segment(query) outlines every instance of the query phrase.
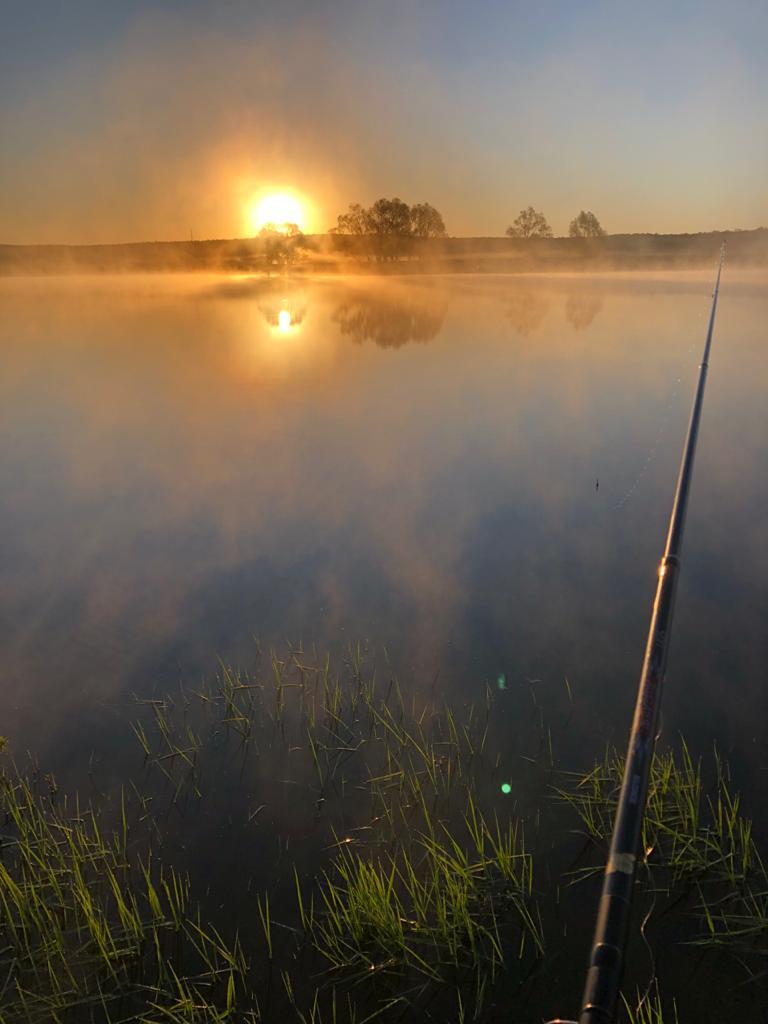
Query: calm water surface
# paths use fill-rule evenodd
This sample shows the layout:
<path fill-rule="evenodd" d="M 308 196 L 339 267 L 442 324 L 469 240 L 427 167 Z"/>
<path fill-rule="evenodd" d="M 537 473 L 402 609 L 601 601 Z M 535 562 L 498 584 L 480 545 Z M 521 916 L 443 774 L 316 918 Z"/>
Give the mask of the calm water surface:
<path fill-rule="evenodd" d="M 29 749 L 67 785 L 82 786 L 97 763 L 105 786 L 129 775 L 136 763 L 135 742 L 125 724 L 132 697 L 159 694 L 210 675 L 220 659 L 248 665 L 256 651 L 289 642 L 338 652 L 358 641 L 389 656 L 407 691 L 444 693 L 459 706 L 496 689 L 503 741 L 507 697 L 511 738 L 515 694 L 532 692 L 558 723 L 557 756 L 570 766 L 587 766 L 607 742 L 624 743 L 710 300 L 711 275 L 274 281 L 198 277 L 0 281 L 0 512 L 2 543 L 0 598 L 0 729 L 17 755 Z M 768 761 L 766 593 L 768 481 L 765 463 L 768 295 L 764 277 L 725 270 L 690 512 L 663 716 L 667 739 L 683 732 L 697 751 L 724 750 L 754 809 L 765 799 Z M 578 714 L 563 719 L 567 678 Z"/>
<path fill-rule="evenodd" d="M 52 758 L 84 757 L 104 739 L 87 731 L 95 709 L 207 671 L 217 658 L 247 659 L 255 636 L 267 647 L 284 639 L 334 648 L 352 639 L 385 646 L 418 687 L 440 676 L 444 687 L 468 698 L 498 676 L 560 683 L 566 675 L 603 736 L 625 729 L 708 310 L 709 275 L 642 278 L 443 278 L 412 281 L 291 282 L 188 278 L 3 281 L 0 419 L 2 550 L 2 732 Z M 688 531 L 665 713 L 667 729 L 708 730 L 725 746 L 763 755 L 766 642 L 766 439 L 765 281 L 731 272 L 724 281 Z"/>

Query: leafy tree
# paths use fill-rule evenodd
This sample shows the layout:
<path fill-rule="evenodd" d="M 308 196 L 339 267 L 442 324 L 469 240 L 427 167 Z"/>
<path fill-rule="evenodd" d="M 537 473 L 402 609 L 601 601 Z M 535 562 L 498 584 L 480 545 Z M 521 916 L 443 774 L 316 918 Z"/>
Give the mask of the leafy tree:
<path fill-rule="evenodd" d="M 552 237 L 552 231 L 544 215 L 530 206 L 526 209 L 522 210 L 513 223 L 506 230 L 506 235 L 510 237 L 522 238 L 541 237 L 547 238 Z"/>
<path fill-rule="evenodd" d="M 370 232 L 377 235 L 384 236 L 409 237 L 411 232 L 410 209 L 406 203 L 396 197 L 392 199 L 382 198 L 376 201 L 367 212 L 367 218 Z"/>
<path fill-rule="evenodd" d="M 351 204 L 348 213 L 337 216 L 337 225 L 330 233 L 336 237 L 334 244 L 339 250 L 355 253 L 359 255 L 374 253 L 377 259 L 394 259 L 411 250 L 416 239 L 441 237 L 445 235 L 445 225 L 439 212 L 428 203 L 416 204 L 413 208 L 397 197 L 391 199 L 381 198 L 367 209 L 358 204 Z"/>
<path fill-rule="evenodd" d="M 446 229 L 442 216 L 437 209 L 427 203 L 414 204 L 410 209 L 410 223 L 412 236 L 419 238 L 440 238 L 446 236 Z"/>
<path fill-rule="evenodd" d="M 350 204 L 348 213 L 339 215 L 337 219 L 337 228 L 331 229 L 333 233 L 362 236 L 368 233 L 367 212 L 359 203 Z"/>
<path fill-rule="evenodd" d="M 298 226 L 292 223 L 287 223 L 279 225 L 268 223 L 263 226 L 259 233 L 263 246 L 264 259 L 268 270 L 274 266 L 286 266 L 295 262 L 299 254 L 299 250 L 306 246 L 306 241 Z"/>
<path fill-rule="evenodd" d="M 274 223 L 276 222 L 267 222 L 261 228 L 258 235 L 263 238 L 270 238 L 274 236 L 281 236 L 284 238 L 295 238 L 302 234 L 299 227 L 296 223 L 290 222 Z"/>
<path fill-rule="evenodd" d="M 601 237 L 606 235 L 606 231 L 602 227 L 596 216 L 590 211 L 584 211 L 582 210 L 577 217 L 572 220 L 569 227 L 569 235 L 572 237 Z"/>

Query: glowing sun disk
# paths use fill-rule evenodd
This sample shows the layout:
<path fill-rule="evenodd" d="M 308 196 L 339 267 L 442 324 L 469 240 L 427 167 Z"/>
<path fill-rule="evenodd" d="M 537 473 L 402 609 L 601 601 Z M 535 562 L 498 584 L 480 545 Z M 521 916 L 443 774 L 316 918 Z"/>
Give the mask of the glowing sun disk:
<path fill-rule="evenodd" d="M 304 225 L 304 217 L 301 204 L 296 197 L 287 193 L 271 193 L 256 201 L 251 206 L 250 216 L 254 229 L 258 231 L 267 226 L 275 226 L 278 230 L 286 225 L 297 225 L 301 230 Z"/>

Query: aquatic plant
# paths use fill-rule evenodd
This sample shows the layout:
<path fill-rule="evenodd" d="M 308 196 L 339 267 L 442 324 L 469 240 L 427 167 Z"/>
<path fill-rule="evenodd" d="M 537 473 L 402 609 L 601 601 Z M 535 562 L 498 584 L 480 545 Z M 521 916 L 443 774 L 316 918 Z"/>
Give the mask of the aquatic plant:
<path fill-rule="evenodd" d="M 77 803 L 39 773 L 4 772 L 0 798 L 6 822 L 0 869 L 0 975 L 4 980 L 0 1024 L 69 1020 L 150 1024 L 272 1020 L 276 1014 L 303 1024 L 434 1019 L 489 1021 L 528 1011 L 559 952 L 560 900 L 564 889 L 534 879 L 556 879 L 536 833 L 543 806 L 534 803 L 524 825 L 516 802 L 514 773 L 496 749 L 490 691 L 460 716 L 442 700 L 407 697 L 385 664 L 378 667 L 356 646 L 340 665 L 297 648 L 269 655 L 252 671 L 221 666 L 217 676 L 196 689 L 136 702 L 133 728 L 147 773 L 107 808 Z M 752 979 L 762 974 L 768 935 L 768 883 L 751 829 L 722 760 L 707 773 L 683 743 L 679 751 L 658 754 L 653 766 L 641 887 L 666 923 L 688 914 L 686 930 L 674 936 L 713 954 L 736 953 Z M 235 829 L 245 857 L 277 838 L 277 863 L 261 862 L 242 878 L 241 936 L 224 936 L 200 918 L 188 875 L 170 865 L 176 855 L 195 878 L 194 851 L 183 846 L 198 828 L 219 829 L 225 819 Z M 593 861 L 605 847 L 622 769 L 621 757 L 609 752 L 586 773 L 553 771 L 553 740 L 538 703 L 540 763 L 517 759 L 543 786 L 555 779 L 554 821 L 570 807 L 588 838 Z M 625 1009 L 630 1024 L 675 1024 L 675 1006 L 662 1008 L 657 994 Z M 571 881 L 600 868 L 590 864 L 569 876 Z M 229 887 L 215 902 L 233 898 Z"/>
<path fill-rule="evenodd" d="M 321 910 L 314 914 L 309 928 L 317 947 L 334 968 L 348 970 L 359 978 L 409 969 L 437 981 L 460 969 L 487 970 L 492 977 L 499 968 L 522 960 L 529 952 L 532 959 L 544 953 L 542 928 L 533 892 L 533 867 L 531 855 L 526 851 L 521 828 L 514 822 L 490 825 L 470 801 L 461 834 L 430 821 L 430 832 L 417 834 L 408 845 L 401 843 L 395 853 L 369 855 L 343 843 L 330 871 L 324 873 L 319 890 Z"/>
<path fill-rule="evenodd" d="M 679 751 L 657 752 L 652 763 L 650 784 L 642 834 L 642 844 L 645 862 L 651 867 L 667 869 L 673 884 L 709 877 L 735 886 L 747 878 L 759 860 L 752 835 L 752 821 L 741 814 L 739 795 L 732 791 L 727 765 L 716 754 L 714 795 L 704 795 L 700 760 L 695 763 L 683 739 Z M 600 843 L 606 843 L 610 838 L 617 798 L 623 775 L 624 757 L 607 750 L 602 760 L 586 773 L 560 773 L 565 784 L 554 787 L 556 796 L 576 810 L 587 836 Z"/>
<path fill-rule="evenodd" d="M 654 994 L 636 992 L 634 999 L 630 1000 L 625 997 L 622 1000 L 625 1024 L 678 1024 L 679 1020 L 675 1001 L 673 999 L 669 1012 L 664 1011 L 657 985 Z"/>
<path fill-rule="evenodd" d="M 13 770 L 0 772 L 0 809 L 4 822 L 0 868 L 0 976 L 4 979 L 0 996 L 0 1020 L 5 1024 L 75 1020 L 167 1021 L 220 1020 L 233 1008 L 245 973 L 245 960 L 238 941 L 228 945 L 215 929 L 202 923 L 191 902 L 187 878 L 132 849 L 125 799 L 121 801 L 119 827 L 105 831 L 94 808 L 62 799 L 51 782 L 39 792 L 33 780 Z"/>
<path fill-rule="evenodd" d="M 643 828 L 644 871 L 638 878 L 638 885 L 651 899 L 645 924 L 656 908 L 658 918 L 674 910 L 677 920 L 687 919 L 687 927 L 678 933 L 675 940 L 700 950 L 726 954 L 737 966 L 746 983 L 764 980 L 768 955 L 768 873 L 754 838 L 752 821 L 741 812 L 741 796 L 733 789 L 728 766 L 719 755 L 714 754 L 711 792 L 705 793 L 701 760 L 694 761 L 683 739 L 679 751 L 658 752 L 653 759 L 646 817 Z M 556 797 L 575 809 L 585 833 L 603 849 L 609 839 L 616 799 L 623 772 L 623 759 L 614 752 L 608 752 L 587 774 L 562 773 L 564 784 L 555 787 Z M 644 1000 L 628 1019 L 650 1024 L 664 1020 L 658 1000 Z M 575 871 L 572 877 L 576 880 L 603 868 L 600 864 Z M 664 893 L 668 900 L 655 908 L 655 896 Z"/>

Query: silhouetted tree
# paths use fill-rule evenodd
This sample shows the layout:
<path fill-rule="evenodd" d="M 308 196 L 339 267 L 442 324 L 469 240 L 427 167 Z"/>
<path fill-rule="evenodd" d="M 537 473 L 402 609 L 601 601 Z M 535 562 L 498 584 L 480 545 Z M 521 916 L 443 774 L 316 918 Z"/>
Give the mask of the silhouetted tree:
<path fill-rule="evenodd" d="M 428 203 L 416 204 L 413 208 L 397 197 L 391 199 L 381 198 L 367 209 L 358 204 L 351 204 L 348 213 L 339 215 L 337 219 L 337 226 L 330 231 L 337 249 L 360 255 L 374 253 L 378 259 L 394 259 L 412 250 L 414 239 L 442 237 L 446 234 L 442 215 Z"/>
<path fill-rule="evenodd" d="M 348 213 L 339 215 L 337 219 L 337 228 L 331 229 L 332 233 L 362 236 L 369 233 L 367 218 L 367 212 L 359 203 L 349 204 L 349 209 Z"/>
<path fill-rule="evenodd" d="M 358 256 L 370 256 L 371 249 L 370 240 L 371 231 L 367 211 L 358 203 L 349 204 L 348 213 L 338 215 L 336 228 L 330 228 L 330 233 L 334 238 L 334 247 L 339 251 Z"/>
<path fill-rule="evenodd" d="M 572 220 L 569 227 L 569 235 L 572 237 L 601 237 L 606 235 L 606 231 L 602 227 L 596 216 L 590 211 L 584 211 L 582 210 L 577 217 Z"/>
<path fill-rule="evenodd" d="M 279 235 L 285 238 L 295 238 L 301 234 L 300 228 L 297 224 L 290 222 L 277 223 L 269 222 L 263 225 L 259 232 L 260 237 L 267 237 L 275 235 Z"/>
<path fill-rule="evenodd" d="M 397 197 L 390 199 L 382 198 L 376 201 L 366 213 L 370 232 L 373 236 L 376 255 L 381 259 L 393 259 L 407 252 L 411 235 L 410 210 L 407 204 Z"/>
<path fill-rule="evenodd" d="M 542 237 L 547 238 L 552 237 L 552 231 L 544 215 L 530 206 L 526 209 L 522 210 L 513 223 L 506 230 L 506 236 L 519 238 Z"/>
<path fill-rule="evenodd" d="M 305 247 L 306 241 L 297 225 L 288 223 L 277 226 L 273 224 L 265 224 L 259 232 L 259 236 L 263 243 L 264 258 L 268 272 L 274 266 L 282 267 L 292 264 L 298 258 L 299 250 Z"/>
<path fill-rule="evenodd" d="M 406 203 L 396 197 L 392 199 L 382 198 L 376 201 L 367 212 L 367 217 L 370 231 L 374 234 L 407 237 L 411 232 L 410 209 Z"/>
<path fill-rule="evenodd" d="M 446 230 L 442 216 L 437 209 L 427 203 L 414 204 L 410 209 L 410 225 L 413 236 L 420 238 L 440 238 L 445 236 Z"/>

